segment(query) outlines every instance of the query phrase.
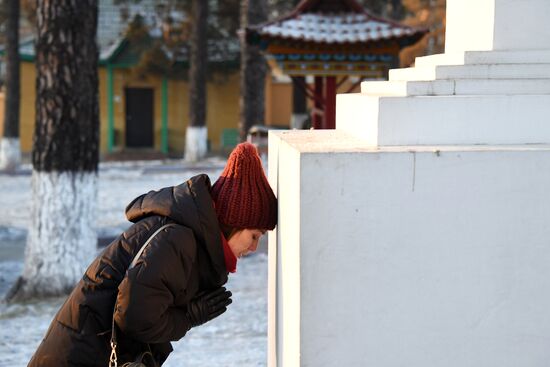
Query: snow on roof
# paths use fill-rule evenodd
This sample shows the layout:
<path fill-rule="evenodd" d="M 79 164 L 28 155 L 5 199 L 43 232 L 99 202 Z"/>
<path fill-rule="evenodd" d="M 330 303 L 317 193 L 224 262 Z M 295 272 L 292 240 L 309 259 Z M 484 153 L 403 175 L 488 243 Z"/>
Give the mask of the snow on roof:
<path fill-rule="evenodd" d="M 225 62 L 238 60 L 240 53 L 240 44 L 237 38 L 233 39 L 223 40 L 209 39 L 207 40 L 208 46 L 208 62 Z M 184 62 L 189 60 L 189 56 L 190 50 L 188 44 L 175 50 L 169 48 L 165 46 L 162 47 L 163 52 L 170 58 L 180 62 Z"/>
<path fill-rule="evenodd" d="M 123 12 L 122 5 L 113 0 L 100 0 L 98 7 L 97 41 L 100 54 L 100 59 L 106 59 L 117 49 L 123 40 L 125 32 L 130 21 L 137 15 L 141 15 L 148 26 L 155 30 L 159 27 L 160 21 L 155 8 L 159 4 L 152 0 L 142 0 L 138 3 L 130 3 L 126 4 L 127 10 Z M 34 57 L 35 53 L 34 43 L 35 35 L 33 31 L 29 34 L 26 34 L 20 42 L 19 50 L 21 55 L 30 57 Z M 122 14 L 126 13 L 126 19 Z"/>
<path fill-rule="evenodd" d="M 137 3 L 129 2 L 123 5 L 120 4 L 114 0 L 101 0 L 99 4 L 97 34 L 97 40 L 100 53 L 100 59 L 107 59 L 118 47 L 122 42 L 129 23 L 137 15 L 141 16 L 146 25 L 150 27 L 152 36 L 158 36 L 160 25 L 162 23 L 156 10 L 157 3 L 153 0 L 141 0 Z M 125 5 L 125 11 L 122 10 Z"/>
<path fill-rule="evenodd" d="M 129 2 L 122 5 L 115 0 L 100 0 L 98 14 L 97 41 L 101 61 L 109 60 L 123 44 L 125 40 L 124 35 L 131 20 L 137 15 L 141 16 L 146 25 L 150 27 L 149 35 L 153 38 L 161 37 L 162 18 L 156 7 L 162 4 L 164 0 L 141 0 L 135 3 Z M 208 40 L 208 56 L 210 62 L 225 62 L 238 60 L 240 53 L 240 45 L 238 39 L 223 40 Z M 33 60 L 35 55 L 35 48 L 34 44 L 35 36 L 31 34 L 20 41 L 19 49 L 20 55 Z M 177 61 L 187 61 L 189 57 L 188 45 L 184 45 L 176 50 L 170 50 L 166 47 L 162 48 L 168 57 L 173 58 Z M 185 20 L 186 15 L 180 11 L 170 11 L 170 17 L 179 21 Z M 3 45 L 0 45 L 0 52 L 3 52 Z"/>
<path fill-rule="evenodd" d="M 341 43 L 351 43 L 381 40 L 396 37 L 411 35 L 417 32 L 416 30 L 405 26 L 401 26 L 391 23 L 378 20 L 362 13 L 325 14 L 323 13 L 304 13 L 292 18 L 283 19 L 279 21 L 267 24 L 261 27 L 256 28 L 257 33 L 262 36 L 286 38 L 284 39 L 320 42 L 332 44 Z"/>

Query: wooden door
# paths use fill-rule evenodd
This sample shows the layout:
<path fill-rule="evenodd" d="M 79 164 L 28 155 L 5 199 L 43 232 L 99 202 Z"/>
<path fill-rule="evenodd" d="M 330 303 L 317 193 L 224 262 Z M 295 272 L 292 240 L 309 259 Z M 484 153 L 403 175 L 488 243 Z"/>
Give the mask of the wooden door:
<path fill-rule="evenodd" d="M 154 94 L 152 88 L 125 88 L 126 104 L 126 147 L 131 148 L 152 148 L 154 143 L 153 105 L 154 101 Z"/>

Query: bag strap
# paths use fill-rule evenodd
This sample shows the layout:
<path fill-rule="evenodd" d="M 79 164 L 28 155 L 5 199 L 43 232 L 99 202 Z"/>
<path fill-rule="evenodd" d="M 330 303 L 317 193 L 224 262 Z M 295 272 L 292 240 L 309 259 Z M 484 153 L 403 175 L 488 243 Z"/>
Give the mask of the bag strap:
<path fill-rule="evenodd" d="M 175 226 L 177 224 L 173 223 L 169 223 L 162 226 L 153 233 L 144 244 L 140 249 L 133 259 L 128 268 L 128 270 L 132 269 L 136 264 L 144 250 L 158 233 L 159 233 L 166 228 L 171 226 Z"/>
<path fill-rule="evenodd" d="M 115 303 L 112 318 L 112 330 L 110 343 L 111 349 L 111 353 L 109 363 L 109 367 L 118 367 L 116 350 L 117 344 L 115 326 L 114 316 L 116 309 L 116 301 Z M 169 223 L 162 226 L 155 231 L 147 240 L 142 246 L 133 259 L 128 268 L 128 270 L 132 269 L 136 264 L 144 250 L 158 233 L 167 228 L 171 226 L 176 226 L 176 223 Z"/>

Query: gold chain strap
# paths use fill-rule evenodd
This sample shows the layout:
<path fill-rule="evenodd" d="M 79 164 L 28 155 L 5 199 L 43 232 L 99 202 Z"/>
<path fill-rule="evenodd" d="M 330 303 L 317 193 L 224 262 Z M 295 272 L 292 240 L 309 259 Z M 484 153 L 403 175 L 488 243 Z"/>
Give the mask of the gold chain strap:
<path fill-rule="evenodd" d="M 111 340 L 111 344 L 110 342 L 111 348 L 111 353 L 109 363 L 109 367 L 116 367 L 118 366 L 117 361 L 116 346 L 117 346 L 116 342 L 115 342 Z"/>

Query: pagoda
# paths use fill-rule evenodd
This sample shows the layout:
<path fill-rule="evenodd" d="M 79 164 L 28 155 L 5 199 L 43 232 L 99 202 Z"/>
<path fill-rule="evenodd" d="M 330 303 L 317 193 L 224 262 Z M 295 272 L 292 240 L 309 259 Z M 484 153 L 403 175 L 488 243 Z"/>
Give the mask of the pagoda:
<path fill-rule="evenodd" d="M 335 117 L 336 95 L 339 87 L 351 76 L 359 80 L 346 92 L 351 92 L 363 79 L 385 79 L 390 69 L 399 66 L 399 53 L 402 48 L 415 43 L 425 34 L 426 30 L 407 26 L 373 15 L 354 0 L 303 0 L 289 13 L 275 20 L 246 28 L 246 40 L 252 44 L 259 44 L 262 50 L 266 53 L 270 66 L 291 77 L 294 83 L 304 91 L 305 95 L 313 101 L 312 124 L 313 128 L 335 128 Z M 304 82 L 304 76 L 313 76 L 314 86 L 310 86 Z"/>

